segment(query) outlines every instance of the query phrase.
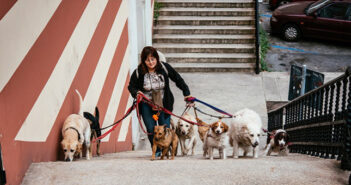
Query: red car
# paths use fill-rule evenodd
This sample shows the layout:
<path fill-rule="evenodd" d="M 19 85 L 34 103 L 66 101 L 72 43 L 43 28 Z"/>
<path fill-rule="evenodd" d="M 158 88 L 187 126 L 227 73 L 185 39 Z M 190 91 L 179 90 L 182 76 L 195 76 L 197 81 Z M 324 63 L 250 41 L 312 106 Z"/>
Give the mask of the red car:
<path fill-rule="evenodd" d="M 351 0 L 339 0 L 335 1 L 331 0 L 321 0 L 314 2 L 310 1 L 290 3 L 277 8 L 274 12 L 270 20 L 271 28 L 271 32 L 273 33 L 281 34 L 284 39 L 288 41 L 296 41 L 302 37 L 308 37 L 332 40 L 346 42 L 351 42 Z"/>
<path fill-rule="evenodd" d="M 269 4 L 270 8 L 271 9 L 273 10 L 282 5 L 284 5 L 291 2 L 305 1 L 307 0 L 269 0 Z"/>

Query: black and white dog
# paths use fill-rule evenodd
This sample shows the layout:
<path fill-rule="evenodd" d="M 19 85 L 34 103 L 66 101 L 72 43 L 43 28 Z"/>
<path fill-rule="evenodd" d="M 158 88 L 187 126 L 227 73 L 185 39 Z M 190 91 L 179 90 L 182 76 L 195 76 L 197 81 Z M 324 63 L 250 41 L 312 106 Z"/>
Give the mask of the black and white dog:
<path fill-rule="evenodd" d="M 288 147 L 289 137 L 288 133 L 284 130 L 283 129 L 279 129 L 269 133 L 268 132 L 266 149 L 266 154 L 268 157 L 271 153 L 272 152 L 278 153 L 278 155 L 283 156 L 287 156 L 288 152 Z"/>
<path fill-rule="evenodd" d="M 91 140 L 94 136 L 94 138 L 97 138 L 101 136 L 101 130 L 99 120 L 99 111 L 97 106 L 95 109 L 95 116 L 88 112 L 84 112 L 84 117 L 90 121 L 91 135 Z M 96 151 L 98 156 L 100 156 L 100 145 L 101 141 L 99 139 L 97 142 L 97 146 Z"/>

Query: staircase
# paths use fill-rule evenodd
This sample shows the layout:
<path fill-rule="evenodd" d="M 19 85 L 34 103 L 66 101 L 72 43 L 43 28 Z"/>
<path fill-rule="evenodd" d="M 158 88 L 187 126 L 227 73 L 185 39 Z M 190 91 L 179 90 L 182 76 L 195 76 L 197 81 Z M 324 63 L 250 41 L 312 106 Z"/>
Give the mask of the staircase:
<path fill-rule="evenodd" d="M 254 72 L 256 62 L 255 51 L 255 20 L 254 1 L 250 0 L 157 0 L 162 6 L 156 25 L 154 25 L 153 46 L 165 54 L 167 60 L 178 72 Z"/>

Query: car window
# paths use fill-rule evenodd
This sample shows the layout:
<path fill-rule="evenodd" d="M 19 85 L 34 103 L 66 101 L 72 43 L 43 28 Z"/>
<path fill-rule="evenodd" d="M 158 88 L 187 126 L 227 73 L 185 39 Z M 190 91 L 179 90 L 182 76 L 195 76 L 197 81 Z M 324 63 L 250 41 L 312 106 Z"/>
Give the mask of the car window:
<path fill-rule="evenodd" d="M 347 3 L 334 3 L 320 9 L 318 13 L 319 17 L 328 18 L 344 20 L 346 20 L 349 18 L 345 16 L 347 15 L 346 14 L 348 9 L 349 4 Z"/>
<path fill-rule="evenodd" d="M 351 21 L 351 3 L 349 3 L 349 7 L 347 12 L 348 18 L 347 20 Z"/>
<path fill-rule="evenodd" d="M 332 2 L 332 0 L 320 0 L 318 1 L 317 1 L 309 5 L 309 7 L 307 8 L 305 13 L 308 15 L 310 15 L 318 9 Z"/>

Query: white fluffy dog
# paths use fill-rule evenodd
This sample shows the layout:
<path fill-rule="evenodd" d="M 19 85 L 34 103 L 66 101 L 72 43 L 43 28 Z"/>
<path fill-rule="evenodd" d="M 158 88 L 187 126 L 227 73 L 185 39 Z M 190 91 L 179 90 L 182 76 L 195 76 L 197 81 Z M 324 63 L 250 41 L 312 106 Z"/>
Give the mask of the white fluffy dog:
<path fill-rule="evenodd" d="M 255 111 L 248 109 L 244 109 L 235 113 L 233 118 L 231 124 L 229 131 L 230 143 L 233 147 L 233 158 L 238 158 L 239 151 L 239 147 L 244 150 L 244 155 L 245 157 L 252 148 L 253 152 L 253 157 L 256 158 L 258 157 L 258 152 L 259 138 L 261 131 L 262 126 L 262 122 L 260 117 Z"/>

